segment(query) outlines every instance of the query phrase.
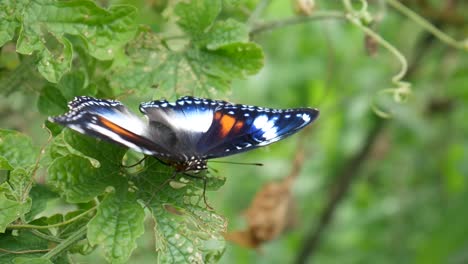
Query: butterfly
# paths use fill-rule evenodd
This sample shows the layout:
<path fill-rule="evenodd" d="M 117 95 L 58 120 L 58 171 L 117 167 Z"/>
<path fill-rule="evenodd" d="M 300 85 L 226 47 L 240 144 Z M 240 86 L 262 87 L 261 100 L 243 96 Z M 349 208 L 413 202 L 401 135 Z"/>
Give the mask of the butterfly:
<path fill-rule="evenodd" d="M 159 160 L 175 168 L 176 172 L 199 171 L 207 169 L 207 160 L 223 157 L 247 151 L 271 144 L 293 134 L 308 125 L 318 117 L 320 111 L 310 108 L 282 109 L 275 109 L 230 103 L 225 101 L 199 98 L 188 96 L 182 97 L 174 102 L 162 100 L 140 103 L 139 110 L 148 118 L 144 120 L 132 112 L 119 101 L 100 99 L 84 96 L 74 98 L 68 105 L 69 111 L 61 116 L 49 117 L 49 121 L 68 127 L 80 133 L 123 145 L 136 151 L 155 157 Z"/>

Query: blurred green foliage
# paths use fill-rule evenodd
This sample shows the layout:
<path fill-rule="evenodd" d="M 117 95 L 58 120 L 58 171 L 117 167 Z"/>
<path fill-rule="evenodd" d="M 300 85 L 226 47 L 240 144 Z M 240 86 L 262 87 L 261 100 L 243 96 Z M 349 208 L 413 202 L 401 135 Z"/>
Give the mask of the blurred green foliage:
<path fill-rule="evenodd" d="M 0 127 L 20 131 L 32 138 L 32 144 L 24 134 L 2 130 L 0 150 L 0 208 L 16 208 L 0 212 L 0 222 L 8 224 L 17 218 L 14 212 L 21 211 L 29 224 L 46 225 L 59 223 L 94 208 L 93 198 L 103 193 L 101 205 L 115 215 L 115 204 L 122 205 L 122 213 L 134 216 L 135 222 L 125 226 L 137 235 L 120 248 L 112 248 L 111 236 L 96 221 L 113 222 L 99 211 L 87 228 L 94 230 L 88 238 L 92 244 L 77 244 L 70 249 L 74 261 L 97 263 L 107 260 L 123 261 L 137 243 L 128 263 L 152 263 L 156 261 L 155 242 L 175 234 L 173 230 L 163 230 L 158 224 L 175 229 L 184 229 L 190 237 L 203 236 L 203 231 L 216 237 L 199 248 L 200 252 L 212 252 L 206 259 L 217 260 L 224 251 L 219 234 L 223 223 L 216 221 L 204 227 L 200 224 L 204 210 L 175 203 L 173 210 L 201 217 L 194 224 L 170 215 L 157 215 L 167 201 L 179 201 L 180 192 L 170 188 L 162 190 L 151 206 L 157 225 L 148 217 L 143 221 L 143 208 L 135 206 L 136 199 L 148 200 L 153 189 L 138 176 L 131 185 L 120 179 L 113 187 L 124 191 L 108 194 L 109 174 L 119 157 L 97 169 L 93 162 L 100 161 L 104 149 L 116 156 L 123 155 L 122 149 L 104 144 L 101 150 L 80 149 L 72 137 L 51 124 L 46 124 L 57 136 L 46 148 L 47 155 L 39 163 L 45 167 L 53 161 L 48 175 L 42 166 L 35 172 L 35 164 L 40 147 L 46 143 L 48 134 L 41 126 L 47 116 L 64 113 L 67 102 L 77 95 L 120 98 L 134 109 L 142 101 L 185 94 L 215 97 L 245 104 L 282 108 L 305 106 L 318 107 L 322 113 L 314 125 L 300 135 L 265 148 L 229 158 L 234 161 L 265 163 L 263 167 L 211 164 L 226 181 L 225 186 L 213 179 L 216 191 L 207 193 L 209 202 L 229 223 L 228 230 L 239 230 L 247 226 L 242 213 L 263 184 L 286 177 L 292 169 L 295 155 L 301 146 L 306 154 L 292 191 L 297 211 L 296 225 L 279 238 L 262 245 L 259 252 L 228 243 L 220 263 L 298 263 L 302 261 L 320 263 L 468 263 L 468 215 L 465 202 L 468 198 L 468 87 L 468 53 L 445 44 L 383 1 L 369 1 L 369 15 L 379 19 L 367 25 L 399 50 L 407 59 L 409 68 L 404 80 L 412 83 L 412 93 L 406 103 L 398 103 L 381 91 L 394 86 L 391 80 L 401 67 L 395 57 L 379 44 L 376 49 L 360 28 L 341 18 L 304 21 L 248 36 L 252 25 L 247 22 L 255 8 L 267 2 L 266 8 L 253 25 L 297 17 L 292 8 L 292 1 L 258 1 L 252 0 L 194 1 L 176 6 L 176 1 L 100 1 L 96 4 L 79 0 L 61 2 L 65 11 L 58 16 L 68 26 L 60 26 L 49 18 L 57 12 L 48 0 L 34 0 L 25 10 L 25 14 L 38 12 L 39 16 L 28 16 L 27 27 L 21 28 L 13 6 L 20 9 L 28 0 L 0 3 L 0 119 Z M 454 39 L 466 38 L 468 31 L 467 4 L 459 1 L 401 1 Z M 21 231 L 21 240 L 12 231 L 0 237 L 0 248 L 13 251 L 45 248 L 48 244 L 28 231 Z M 333 193 L 343 183 L 344 175 L 350 175 L 351 182 L 333 209 L 333 216 L 324 226 L 321 220 Z M 340 1 L 315 1 L 316 6 L 312 14 L 326 10 L 347 11 Z M 164 166 L 148 163 L 146 169 L 165 176 L 152 181 L 155 185 L 171 175 Z M 300 254 L 308 250 L 306 237 L 321 231 L 315 250 L 308 251 L 306 260 Z M 27 190 L 26 186 L 17 186 L 32 176 L 34 170 L 37 182 L 26 197 L 19 190 Z M 375 105 L 393 117 L 385 119 L 376 117 Z M 44 180 L 59 189 L 62 199 L 45 187 Z M 19 256 L 2 251 L 0 257 L 9 261 Z M 65 255 L 59 255 L 54 261 L 65 264 L 68 260 Z M 46 264 L 37 258 L 45 253 L 35 252 L 26 255 Z M 80 30 L 94 32 L 98 38 L 79 34 Z M 85 219 L 72 228 L 77 230 L 90 219 Z M 179 250 L 176 243 L 169 243 L 171 252 Z M 202 233 L 190 229 L 193 225 L 201 225 Z M 70 231 L 58 229 L 66 240 Z M 143 190 L 136 198 L 131 188 Z M 129 164 L 138 158 L 129 153 Z M 199 195 L 201 186 L 190 186 Z M 107 30 L 120 32 L 109 37 Z M 57 230 L 43 233 L 51 237 Z M 352 1 L 358 9 L 360 1 Z M 112 27 L 99 26 L 111 22 Z M 56 180 L 66 176 L 72 180 Z"/>

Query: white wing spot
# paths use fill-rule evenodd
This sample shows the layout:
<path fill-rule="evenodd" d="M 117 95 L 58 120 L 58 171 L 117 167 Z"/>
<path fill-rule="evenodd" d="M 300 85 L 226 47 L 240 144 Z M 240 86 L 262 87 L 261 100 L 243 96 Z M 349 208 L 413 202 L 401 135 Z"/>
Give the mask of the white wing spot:
<path fill-rule="evenodd" d="M 268 117 L 265 115 L 261 115 L 259 116 L 254 120 L 253 124 L 257 129 L 261 129 L 266 125 L 268 121 Z"/>

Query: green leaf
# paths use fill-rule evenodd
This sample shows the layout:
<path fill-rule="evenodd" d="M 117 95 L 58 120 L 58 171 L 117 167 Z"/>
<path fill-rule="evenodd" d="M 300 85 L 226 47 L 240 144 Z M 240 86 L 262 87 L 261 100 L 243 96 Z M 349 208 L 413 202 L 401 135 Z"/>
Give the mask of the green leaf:
<path fill-rule="evenodd" d="M 31 210 L 27 213 L 25 217 L 27 221 L 28 221 L 32 220 L 35 216 L 45 210 L 47 206 L 47 202 L 51 200 L 59 197 L 57 193 L 51 191 L 47 186 L 38 184 L 33 186 L 29 193 L 30 198 L 32 199 L 32 203 Z"/>
<path fill-rule="evenodd" d="M 208 263 L 213 262 L 221 257 L 224 251 L 225 243 L 221 233 L 226 231 L 227 223 L 225 219 L 206 208 L 203 199 L 203 190 L 199 184 L 203 180 L 189 178 L 185 176 L 166 184 L 172 173 L 172 169 L 162 165 L 152 159 L 145 164 L 145 170 L 135 178 L 138 193 L 143 201 L 149 204 L 156 222 L 155 230 L 156 242 L 156 248 L 158 252 L 159 263 Z M 209 182 L 215 179 L 208 178 Z"/>
<path fill-rule="evenodd" d="M 88 238 L 91 245 L 102 245 L 106 253 L 106 257 L 109 262 L 116 263 L 125 263 L 130 256 L 132 251 L 136 248 L 136 239 L 144 233 L 144 210 L 136 200 L 135 194 L 124 190 L 118 190 L 117 194 L 111 194 L 103 200 L 98 209 L 96 216 L 88 223 Z"/>
<path fill-rule="evenodd" d="M 31 200 L 28 198 L 25 202 L 21 202 L 8 199 L 5 195 L 5 193 L 0 193 L 0 233 L 4 233 L 7 226 L 9 224 L 17 219 L 29 211 L 31 206 Z"/>
<path fill-rule="evenodd" d="M 57 83 L 63 75 L 71 69 L 71 65 L 73 56 L 73 52 L 71 43 L 65 38 L 59 39 L 58 40 L 62 45 L 63 47 L 61 52 L 57 52 L 54 50 L 45 49 L 39 50 L 38 54 L 39 58 L 38 65 L 38 70 L 48 81 L 53 83 Z"/>
<path fill-rule="evenodd" d="M 48 169 L 48 181 L 56 187 L 65 196 L 67 201 L 74 203 L 87 202 L 93 199 L 104 192 L 107 186 L 112 186 L 112 176 L 119 177 L 117 174 L 111 171 L 95 167 L 91 164 L 90 160 L 80 156 L 71 154 L 66 156 L 55 159 Z"/>
<path fill-rule="evenodd" d="M 10 230 L 5 233 L 0 233 L 0 248 L 6 250 L 16 252 L 25 252 L 22 255 L 12 253 L 4 252 L 0 252 L 0 263 L 11 263 L 12 260 L 19 257 L 27 257 L 36 258 L 46 253 L 47 252 L 32 252 L 28 253 L 23 251 L 34 250 L 48 250 L 48 241 L 42 239 L 34 235 L 30 232 L 26 230 L 19 230 L 14 236 Z"/>
<path fill-rule="evenodd" d="M 20 24 L 16 17 L 16 11 L 22 8 L 23 1 L 8 0 L 3 0 L 0 4 L 0 47 L 4 45 L 7 42 L 13 39 L 16 30 L 20 25 Z"/>
<path fill-rule="evenodd" d="M 97 93 L 89 89 L 85 89 L 86 78 L 85 74 L 81 71 L 75 71 L 64 75 L 60 81 L 57 85 L 63 95 L 66 99 L 66 101 L 70 101 L 76 96 L 80 95 L 93 96 Z"/>
<path fill-rule="evenodd" d="M 92 1 L 77 0 L 67 1 L 45 0 L 31 0 L 28 5 L 17 7 L 15 2 L 7 2 L 4 8 L 10 13 L 10 17 L 21 17 L 21 29 L 17 44 L 17 52 L 24 54 L 31 54 L 36 50 L 39 57 L 38 69 L 45 78 L 51 82 L 58 82 L 62 75 L 70 69 L 72 56 L 72 45 L 65 37 L 65 35 L 80 36 L 86 43 L 88 52 L 97 59 L 104 60 L 110 60 L 133 36 L 135 32 L 135 21 L 136 11 L 134 7 L 128 6 L 114 6 L 106 10 L 99 7 Z M 9 29 L 15 27 L 15 19 L 8 24 L 4 23 Z M 11 39 L 10 29 L 1 40 Z M 48 42 L 54 41 L 59 44 L 50 46 Z"/>
<path fill-rule="evenodd" d="M 88 136 L 82 135 L 66 128 L 60 135 L 56 137 L 53 144 L 49 149 L 49 155 L 55 159 L 48 169 L 48 180 L 52 184 L 66 197 L 67 201 L 75 203 L 91 201 L 95 196 L 102 194 L 108 186 L 115 186 L 123 179 L 121 169 L 121 164 L 123 156 L 127 150 L 125 148 L 96 139 Z"/>
<path fill-rule="evenodd" d="M 209 50 L 215 50 L 225 45 L 239 42 L 244 43 L 248 42 L 249 38 L 248 33 L 248 29 L 246 25 L 237 21 L 232 19 L 227 19 L 229 20 L 215 22 L 215 23 L 209 32 L 205 35 L 206 42 L 201 42 L 201 44 Z"/>
<path fill-rule="evenodd" d="M 15 131 L 10 130 L 6 130 L 0 129 L 0 155 L 4 169 L 8 167 L 15 168 L 19 167 L 26 168 L 35 164 L 36 160 L 36 156 L 39 152 L 37 148 L 33 146 L 30 138 L 25 135 Z M 7 160 L 8 164 L 5 163 Z"/>
<path fill-rule="evenodd" d="M 130 62 L 120 67 L 116 67 L 112 85 L 123 88 L 128 87 L 134 87 L 140 90 L 146 89 L 152 86 L 157 86 L 159 91 L 158 96 L 162 92 L 175 90 L 177 94 L 184 94 L 196 92 L 210 97 L 217 89 L 227 91 L 230 87 L 230 80 L 237 78 L 243 78 L 256 73 L 262 68 L 264 61 L 262 49 L 254 43 L 233 43 L 222 46 L 215 50 L 200 49 L 193 47 L 183 51 L 173 51 L 166 49 L 157 37 L 148 33 L 142 33 L 138 39 L 128 47 L 127 53 L 130 57 Z M 218 40 L 213 40 L 212 47 L 218 47 L 224 41 Z"/>
<path fill-rule="evenodd" d="M 115 168 L 120 168 L 122 158 L 127 150 L 128 149 L 120 146 L 120 145 L 109 143 L 93 137 L 81 134 L 69 129 L 63 130 L 63 133 L 65 142 L 74 149 L 78 151 L 84 155 L 92 158 L 100 162 L 102 167 L 107 167 L 112 166 Z"/>
<path fill-rule="evenodd" d="M 45 115 L 52 116 L 62 114 L 67 111 L 67 101 L 64 97 L 60 90 L 55 87 L 56 86 L 48 85 L 42 89 L 38 100 L 37 107 L 40 112 Z"/>
<path fill-rule="evenodd" d="M 175 7 L 175 14 L 179 16 L 178 24 L 188 33 L 195 37 L 204 33 L 217 17 L 221 10 L 221 1 L 217 0 L 192 0 L 187 3 L 181 2 Z"/>
<path fill-rule="evenodd" d="M 16 264 L 53 264 L 53 262 L 47 259 L 43 258 L 34 258 L 22 257 L 18 257 L 14 259 L 13 258 L 13 263 Z"/>
<path fill-rule="evenodd" d="M 237 78 L 244 78 L 248 75 L 257 73 L 262 67 L 264 62 L 264 58 L 262 50 L 256 43 L 234 43 L 226 45 L 216 50 L 210 51 L 197 51 L 189 52 L 187 56 L 192 65 L 193 72 L 199 72 L 199 76 L 207 76 L 208 79 L 221 80 L 227 80 Z M 200 68 L 196 70 L 195 68 Z"/>
<path fill-rule="evenodd" d="M 13 168 L 9 163 L 7 159 L 1 156 L 0 157 L 0 170 L 12 170 Z"/>
<path fill-rule="evenodd" d="M 27 195 L 29 190 L 28 190 L 30 183 L 31 185 L 30 179 L 31 181 L 31 172 L 26 170 L 22 168 L 16 168 L 10 172 L 10 176 L 8 182 L 11 187 L 12 191 L 12 193 L 18 202 L 19 201 L 23 201 Z"/>

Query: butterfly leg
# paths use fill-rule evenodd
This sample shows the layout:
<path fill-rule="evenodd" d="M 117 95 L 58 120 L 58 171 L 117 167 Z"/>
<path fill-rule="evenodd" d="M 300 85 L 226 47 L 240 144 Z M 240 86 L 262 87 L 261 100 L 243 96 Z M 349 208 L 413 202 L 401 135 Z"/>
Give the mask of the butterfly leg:
<path fill-rule="evenodd" d="M 145 205 L 148 209 L 149 208 L 151 207 L 149 206 L 151 202 L 157 193 L 166 185 L 171 181 L 174 180 L 178 172 L 179 171 L 174 171 L 172 175 L 168 178 L 161 184 L 159 185 L 155 191 L 154 190 L 150 198 L 146 203 L 145 201 Z"/>
<path fill-rule="evenodd" d="M 122 167 L 127 168 L 131 168 L 136 166 L 140 164 L 149 157 L 147 156 L 145 156 L 145 157 L 141 159 L 141 160 L 134 164 L 130 165 L 125 165 L 121 164 Z"/>
<path fill-rule="evenodd" d="M 182 174 L 192 178 L 199 179 L 203 180 L 203 191 L 202 195 L 203 195 L 204 202 L 207 208 L 211 210 L 214 210 L 214 208 L 209 205 L 206 198 L 207 179 L 207 177 L 205 176 L 199 176 L 191 174 L 185 173 Z"/>

